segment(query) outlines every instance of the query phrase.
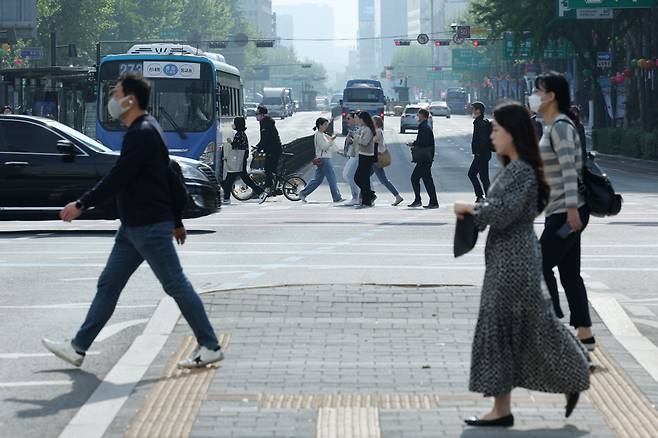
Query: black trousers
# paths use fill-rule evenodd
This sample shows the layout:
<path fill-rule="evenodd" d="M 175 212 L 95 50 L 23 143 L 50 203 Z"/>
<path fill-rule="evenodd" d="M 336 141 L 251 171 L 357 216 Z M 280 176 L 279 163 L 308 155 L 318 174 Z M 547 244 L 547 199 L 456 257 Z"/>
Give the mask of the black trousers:
<path fill-rule="evenodd" d="M 554 214 L 546 217 L 544 230 L 540 239 L 542 248 L 543 270 L 544 278 L 553 302 L 555 313 L 561 319 L 564 315 L 560 307 L 557 283 L 553 270 L 556 265 L 560 274 L 560 280 L 566 295 L 570 312 L 570 324 L 574 327 L 592 327 L 586 288 L 580 273 L 581 263 L 581 233 L 588 224 L 590 215 L 587 207 L 583 206 L 579 210 L 583 228 L 580 232 L 571 233 L 565 240 L 556 233 L 567 222 L 567 213 Z"/>
<path fill-rule="evenodd" d="M 371 188 L 370 179 L 372 168 L 377 159 L 373 156 L 368 156 L 359 154 L 358 159 L 359 157 L 358 166 L 354 178 L 355 182 L 360 189 L 362 204 L 367 205 L 372 205 L 374 194 Z"/>
<path fill-rule="evenodd" d="M 234 182 L 239 176 L 246 185 L 252 189 L 257 196 L 263 192 L 263 189 L 254 182 L 249 175 L 245 169 L 241 172 L 231 172 L 227 173 L 226 179 L 222 182 L 223 192 L 223 196 L 224 200 L 230 199 L 231 192 Z"/>
<path fill-rule="evenodd" d="M 473 186 L 477 198 L 487 194 L 490 185 L 489 174 L 489 161 L 491 158 L 491 154 L 486 155 L 474 155 L 474 157 L 468 172 L 468 176 Z M 479 180 L 477 179 L 479 174 Z"/>
<path fill-rule="evenodd" d="M 429 205 L 438 205 L 436 190 L 431 171 L 432 162 L 422 162 L 416 164 L 411 176 L 411 182 L 415 197 L 415 202 L 421 202 L 420 187 L 420 180 L 422 179 L 429 196 Z"/>
<path fill-rule="evenodd" d="M 271 151 L 266 154 L 265 165 L 265 187 L 269 189 L 273 189 L 273 174 L 277 172 L 279 160 L 283 151 Z"/>

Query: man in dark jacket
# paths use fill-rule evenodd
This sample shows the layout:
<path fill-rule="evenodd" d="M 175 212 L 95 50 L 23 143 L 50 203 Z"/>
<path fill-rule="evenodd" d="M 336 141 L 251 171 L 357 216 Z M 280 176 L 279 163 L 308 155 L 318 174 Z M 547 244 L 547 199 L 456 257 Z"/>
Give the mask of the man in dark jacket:
<path fill-rule="evenodd" d="M 257 119 L 260 124 L 260 140 L 256 147 L 259 152 L 266 154 L 265 167 L 265 184 L 267 193 L 271 193 L 273 189 L 273 174 L 277 172 L 278 164 L 282 151 L 282 146 L 278 131 L 275 126 L 275 122 L 271 117 L 267 115 L 268 111 L 264 106 L 257 107 Z"/>
<path fill-rule="evenodd" d="M 435 146 L 433 130 L 428 124 L 429 112 L 424 109 L 420 109 L 417 114 L 419 123 L 416 141 L 410 144 L 413 148 L 424 149 L 428 149 L 422 153 L 412 153 L 413 160 L 416 164 L 411 176 L 411 181 L 415 196 L 414 201 L 408 206 L 413 208 L 422 206 L 420 191 L 420 180 L 422 179 L 429 196 L 429 204 L 423 207 L 427 209 L 437 209 L 439 206 L 435 186 L 431 172 L 431 168 L 435 153 Z"/>
<path fill-rule="evenodd" d="M 108 104 L 109 114 L 127 127 L 120 155 L 113 168 L 100 182 L 77 201 L 69 203 L 60 212 L 61 219 L 68 223 L 79 217 L 84 210 L 98 205 L 107 200 L 116 199 L 121 223 L 116 235 L 113 249 L 98 282 L 97 291 L 85 320 L 74 338 L 69 342 L 55 342 L 43 338 L 42 344 L 58 357 L 78 367 L 82 364 L 86 351 L 111 317 L 123 288 L 137 268 L 146 260 L 165 290 L 176 302 L 182 314 L 194 332 L 198 345 L 190 357 L 178 363 L 180 368 L 196 368 L 222 360 L 224 356 L 201 300 L 184 274 L 171 236 L 181 245 L 185 242 L 186 232 L 182 222 L 182 210 L 175 206 L 170 176 L 168 152 L 161 129 L 156 120 L 145 111 L 148 104 L 150 91 L 148 83 L 137 74 L 131 73 L 120 78 Z"/>
<path fill-rule="evenodd" d="M 485 107 L 483 103 L 479 102 L 475 102 L 471 105 L 474 121 L 473 123 L 474 127 L 471 146 L 474 157 L 468 172 L 468 176 L 473 185 L 476 197 L 476 202 L 482 202 L 488 191 L 490 185 L 489 174 L 489 162 L 492 156 L 490 134 L 491 136 L 491 122 L 484 118 L 485 111 Z M 478 181 L 478 174 L 480 179 Z"/>

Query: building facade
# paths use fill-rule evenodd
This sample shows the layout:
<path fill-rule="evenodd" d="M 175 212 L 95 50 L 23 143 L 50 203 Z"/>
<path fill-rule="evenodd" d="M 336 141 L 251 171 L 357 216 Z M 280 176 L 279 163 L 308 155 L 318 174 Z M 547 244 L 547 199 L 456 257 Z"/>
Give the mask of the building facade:
<path fill-rule="evenodd" d="M 247 19 L 256 26 L 261 36 L 265 38 L 272 38 L 275 34 L 272 7 L 272 0 L 242 0 L 237 3 L 245 17 Z"/>
<path fill-rule="evenodd" d="M 361 78 L 369 78 L 373 76 L 379 76 L 382 67 L 377 65 L 376 60 L 376 53 L 378 46 L 375 31 L 376 27 L 375 20 L 375 0 L 359 0 L 358 5 L 358 38 L 357 42 L 358 62 L 358 73 Z"/>
<path fill-rule="evenodd" d="M 21 39 L 31 39 L 36 38 L 36 0 L 0 0 L 0 44 L 4 43 L 8 43 L 12 44 Z"/>

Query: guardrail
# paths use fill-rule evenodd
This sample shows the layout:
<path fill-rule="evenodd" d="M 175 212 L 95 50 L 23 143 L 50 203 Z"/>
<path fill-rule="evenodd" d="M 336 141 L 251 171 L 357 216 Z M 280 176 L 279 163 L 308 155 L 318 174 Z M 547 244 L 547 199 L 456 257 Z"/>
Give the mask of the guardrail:
<path fill-rule="evenodd" d="M 314 140 L 314 136 L 310 135 L 296 139 L 289 143 L 283 145 L 283 150 L 293 154 L 293 156 L 282 156 L 279 166 L 280 171 L 285 159 L 286 161 L 286 168 L 289 173 L 303 173 L 315 157 Z"/>

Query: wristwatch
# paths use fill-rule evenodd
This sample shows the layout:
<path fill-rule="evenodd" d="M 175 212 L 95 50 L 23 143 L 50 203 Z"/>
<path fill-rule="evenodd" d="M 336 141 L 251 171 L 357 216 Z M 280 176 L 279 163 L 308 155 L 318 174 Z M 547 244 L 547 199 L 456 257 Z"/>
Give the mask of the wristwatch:
<path fill-rule="evenodd" d="M 80 200 L 76 200 L 75 205 L 76 208 L 80 210 L 84 210 L 84 205 Z"/>

